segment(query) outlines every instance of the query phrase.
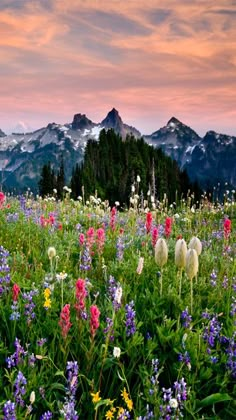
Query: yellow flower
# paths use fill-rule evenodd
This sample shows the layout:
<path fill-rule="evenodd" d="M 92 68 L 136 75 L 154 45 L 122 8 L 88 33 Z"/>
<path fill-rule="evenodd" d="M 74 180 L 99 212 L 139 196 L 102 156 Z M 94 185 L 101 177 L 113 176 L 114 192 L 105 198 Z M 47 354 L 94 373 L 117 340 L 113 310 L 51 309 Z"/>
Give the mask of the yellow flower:
<path fill-rule="evenodd" d="M 50 308 L 51 306 L 51 299 L 47 298 L 46 299 L 44 303 L 44 307 L 46 308 Z"/>
<path fill-rule="evenodd" d="M 124 388 L 124 389 L 121 393 L 121 395 L 125 402 L 129 397 L 125 387 Z"/>
<path fill-rule="evenodd" d="M 128 398 L 125 402 L 126 402 L 129 412 L 130 411 L 133 409 L 133 401 L 132 400 Z"/>
<path fill-rule="evenodd" d="M 49 288 L 45 288 L 44 292 L 43 292 L 45 300 L 46 299 L 48 299 L 51 294 L 51 290 Z"/>
<path fill-rule="evenodd" d="M 92 398 L 92 402 L 95 404 L 101 400 L 101 397 L 99 396 L 100 392 L 99 390 L 97 393 L 93 393 L 89 394 L 94 398 Z"/>
<path fill-rule="evenodd" d="M 112 408 L 106 412 L 105 417 L 106 419 L 110 420 L 114 418 L 114 414 L 116 410 L 115 408 Z"/>
<path fill-rule="evenodd" d="M 124 414 L 125 411 L 123 407 L 118 407 L 118 411 L 117 415 L 118 419 L 122 414 Z"/>

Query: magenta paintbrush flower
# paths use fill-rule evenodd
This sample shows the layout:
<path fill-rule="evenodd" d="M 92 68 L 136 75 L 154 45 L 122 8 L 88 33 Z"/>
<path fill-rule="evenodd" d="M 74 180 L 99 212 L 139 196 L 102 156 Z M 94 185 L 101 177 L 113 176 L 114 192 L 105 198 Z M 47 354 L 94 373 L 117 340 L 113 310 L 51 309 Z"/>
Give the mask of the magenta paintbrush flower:
<path fill-rule="evenodd" d="M 68 334 L 70 327 L 71 329 L 72 324 L 70 321 L 70 304 L 66 304 L 63 308 L 61 312 L 60 317 L 59 326 L 61 327 L 61 331 L 63 338 L 66 338 Z"/>

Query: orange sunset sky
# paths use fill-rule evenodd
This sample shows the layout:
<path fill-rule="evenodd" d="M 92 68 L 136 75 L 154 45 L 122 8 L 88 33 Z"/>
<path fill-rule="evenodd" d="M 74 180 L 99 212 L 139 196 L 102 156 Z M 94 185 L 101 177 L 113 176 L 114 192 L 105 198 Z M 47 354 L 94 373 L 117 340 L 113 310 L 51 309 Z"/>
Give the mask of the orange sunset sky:
<path fill-rule="evenodd" d="M 236 136 L 236 0 L 230 0 L 34 0 L 0 0 L 0 128 L 9 133 L 19 121 L 24 121 L 34 129 L 44 126 L 51 122 L 63 123 L 71 122 L 75 113 L 84 113 L 95 122 L 100 122 L 112 107 L 117 108 L 124 122 L 134 126 L 144 134 L 149 134 L 167 123 L 173 115 L 202 135 L 209 129 Z"/>

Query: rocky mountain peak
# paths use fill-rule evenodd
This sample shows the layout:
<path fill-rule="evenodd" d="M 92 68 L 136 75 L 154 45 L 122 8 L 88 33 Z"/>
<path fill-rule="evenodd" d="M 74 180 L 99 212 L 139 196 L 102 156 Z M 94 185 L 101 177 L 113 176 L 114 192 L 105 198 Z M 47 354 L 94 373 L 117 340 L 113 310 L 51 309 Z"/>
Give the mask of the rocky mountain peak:
<path fill-rule="evenodd" d="M 174 125 L 182 124 L 178 119 L 173 116 L 174 117 L 170 117 L 172 118 L 168 121 L 167 126 Z"/>
<path fill-rule="evenodd" d="M 6 135 L 0 128 L 0 137 L 5 137 Z"/>
<path fill-rule="evenodd" d="M 88 117 L 84 114 L 79 113 L 74 115 L 72 125 L 72 129 L 79 130 L 91 129 L 91 128 L 95 126 L 95 122 L 94 124 L 90 119 L 86 118 Z"/>
<path fill-rule="evenodd" d="M 118 112 L 114 107 L 107 115 L 105 119 L 101 122 L 101 125 L 106 128 L 112 128 L 115 130 L 120 132 L 122 130 L 123 124 L 122 120 Z"/>

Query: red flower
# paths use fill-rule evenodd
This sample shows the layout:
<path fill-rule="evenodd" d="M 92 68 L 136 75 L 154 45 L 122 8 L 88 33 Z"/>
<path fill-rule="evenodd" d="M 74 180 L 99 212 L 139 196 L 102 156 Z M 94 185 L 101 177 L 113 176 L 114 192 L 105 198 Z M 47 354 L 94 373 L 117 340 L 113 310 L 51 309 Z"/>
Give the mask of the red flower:
<path fill-rule="evenodd" d="M 18 298 L 20 291 L 20 287 L 15 283 L 12 288 L 13 300 L 15 303 L 18 299 Z"/>
<path fill-rule="evenodd" d="M 4 203 L 5 199 L 6 198 L 4 193 L 1 191 L 0 192 L 0 209 Z"/>
<path fill-rule="evenodd" d="M 100 324 L 99 325 L 99 320 L 100 312 L 97 306 L 96 305 L 92 305 L 90 308 L 90 312 L 91 316 L 90 321 L 90 332 L 92 336 L 93 338 L 95 334 Z"/>
<path fill-rule="evenodd" d="M 156 227 L 154 227 L 152 231 L 152 245 L 154 248 L 157 241 L 158 237 L 158 228 Z"/>
<path fill-rule="evenodd" d="M 146 216 L 146 230 L 148 234 L 151 230 L 152 224 L 152 219 L 153 219 L 152 217 L 152 213 L 150 212 L 148 212 Z"/>
<path fill-rule="evenodd" d="M 101 254 L 102 254 L 105 242 L 105 232 L 103 228 L 99 228 L 97 231 L 97 239 L 98 253 Z"/>
<path fill-rule="evenodd" d="M 63 338 L 66 338 L 68 334 L 70 327 L 71 329 L 72 324 L 70 321 L 70 304 L 66 304 L 63 308 L 61 312 L 60 317 L 59 326 L 61 327 L 61 331 Z"/>
<path fill-rule="evenodd" d="M 58 230 L 62 230 L 63 226 L 62 223 L 58 223 Z"/>
<path fill-rule="evenodd" d="M 117 211 L 116 207 L 113 207 L 111 211 L 110 224 L 111 229 L 114 231 L 115 229 L 116 217 Z"/>
<path fill-rule="evenodd" d="M 229 219 L 225 219 L 224 224 L 224 238 L 227 239 L 229 238 L 231 231 L 231 220 Z"/>
<path fill-rule="evenodd" d="M 165 221 L 165 236 L 168 238 L 170 236 L 172 227 L 172 219 L 171 217 L 167 217 Z"/>
<path fill-rule="evenodd" d="M 85 286 L 85 280 L 83 279 L 78 279 L 76 283 L 76 302 L 75 306 L 78 316 L 80 316 L 81 311 L 83 311 L 85 307 L 85 298 L 87 294 L 87 292 Z"/>

